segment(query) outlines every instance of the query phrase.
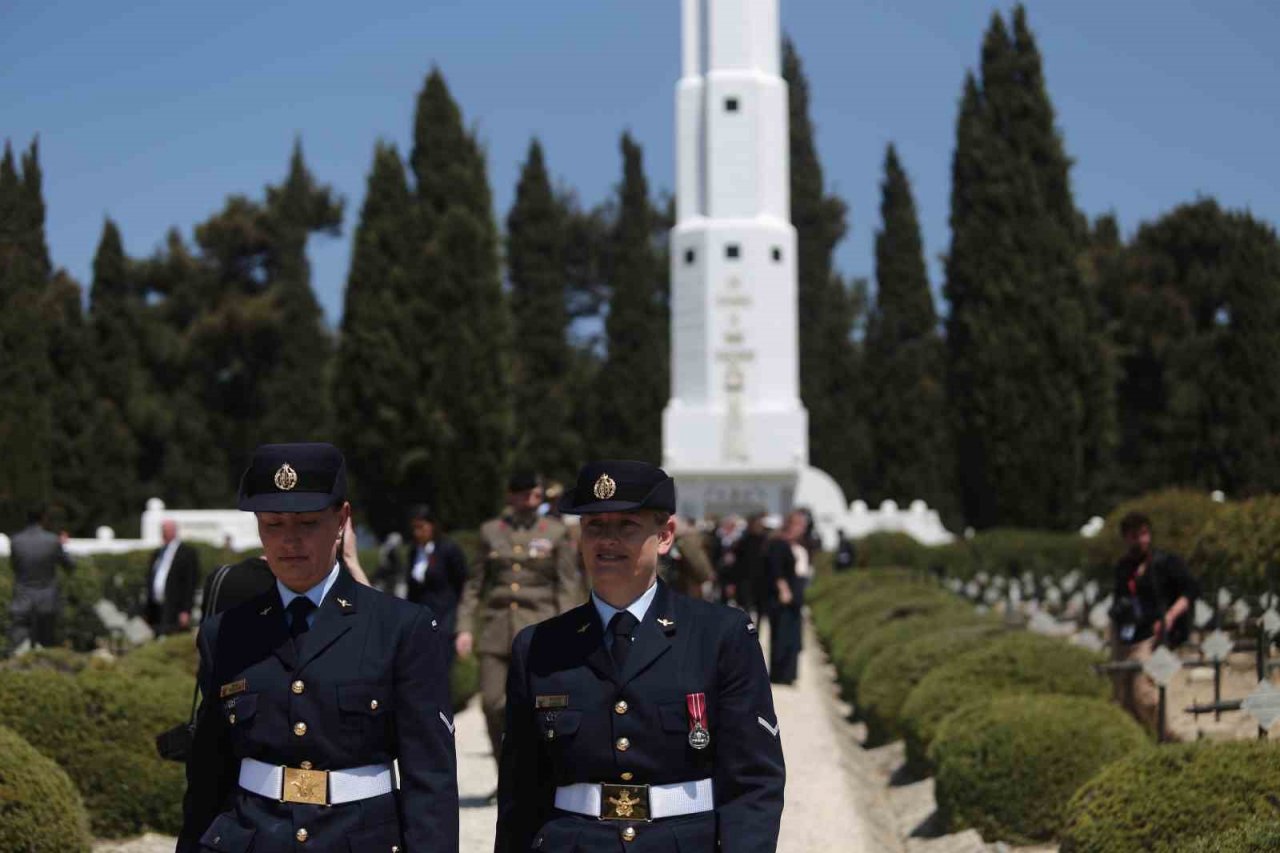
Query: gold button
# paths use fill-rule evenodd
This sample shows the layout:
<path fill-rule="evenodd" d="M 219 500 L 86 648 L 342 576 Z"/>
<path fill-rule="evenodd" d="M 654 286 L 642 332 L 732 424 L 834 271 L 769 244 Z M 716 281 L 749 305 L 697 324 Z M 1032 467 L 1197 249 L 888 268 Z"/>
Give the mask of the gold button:
<path fill-rule="evenodd" d="M 516 602 L 511 602 L 509 606 L 510 609 L 514 611 L 515 610 L 519 609 L 519 604 Z"/>
<path fill-rule="evenodd" d="M 304 828 L 299 828 L 295 834 L 296 840 L 301 843 L 305 843 L 309 838 L 309 832 Z"/>
<path fill-rule="evenodd" d="M 375 711 L 379 707 L 379 703 L 376 699 L 372 699 L 370 703 L 370 709 Z"/>
<path fill-rule="evenodd" d="M 624 700 L 620 700 L 615 704 L 614 709 L 615 713 L 619 715 L 623 715 L 627 713 L 629 709 L 629 704 Z"/>
<path fill-rule="evenodd" d="M 516 544 L 513 550 L 516 555 L 522 555 L 524 552 L 524 546 L 520 545 L 521 544 Z"/>
<path fill-rule="evenodd" d="M 520 563 L 513 563 L 512 570 L 517 573 L 522 571 L 523 567 Z"/>
<path fill-rule="evenodd" d="M 237 719 L 236 715 L 233 712 L 229 717 L 229 724 L 233 725 L 236 723 Z"/>
<path fill-rule="evenodd" d="M 305 722 L 299 721 L 293 727 L 293 732 L 295 735 L 300 737 L 306 734 L 307 730 L 307 726 Z"/>
<path fill-rule="evenodd" d="M 518 592 L 520 589 L 520 585 L 517 581 L 510 584 L 510 588 L 512 592 Z"/>
<path fill-rule="evenodd" d="M 622 737 L 617 739 L 615 746 L 618 751 L 626 752 L 630 747 L 630 743 L 629 739 L 625 737 Z"/>
<path fill-rule="evenodd" d="M 629 771 L 625 771 L 620 774 L 620 778 L 624 781 L 630 781 L 634 778 L 634 774 Z"/>
<path fill-rule="evenodd" d="M 300 769 L 307 770 L 311 770 L 313 766 L 312 762 L 308 761 L 304 761 L 300 763 Z"/>
<path fill-rule="evenodd" d="M 628 842 L 633 841 L 636 837 L 636 830 L 632 827 L 626 827 L 621 834 L 624 841 Z"/>
<path fill-rule="evenodd" d="M 294 680 L 291 685 L 291 691 L 295 694 L 302 694 L 305 689 L 305 683 L 301 680 Z"/>
<path fill-rule="evenodd" d="M 548 741 L 554 740 L 555 736 L 554 730 L 549 729 L 544 732 L 544 739 Z"/>

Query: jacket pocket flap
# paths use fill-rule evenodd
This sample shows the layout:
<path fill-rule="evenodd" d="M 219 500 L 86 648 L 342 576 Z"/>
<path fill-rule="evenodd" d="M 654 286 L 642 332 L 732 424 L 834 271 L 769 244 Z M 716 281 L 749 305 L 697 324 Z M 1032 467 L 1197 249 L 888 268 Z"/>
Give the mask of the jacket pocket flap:
<path fill-rule="evenodd" d="M 344 712 L 369 714 L 374 715 L 380 714 L 385 710 L 388 699 L 387 692 L 377 685 L 369 684 L 355 684 L 338 686 L 338 705 L 340 710 Z"/>
<path fill-rule="evenodd" d="M 663 730 L 670 732 L 686 732 L 689 728 L 686 704 L 682 703 L 667 703 L 659 705 L 659 712 Z"/>
<path fill-rule="evenodd" d="M 223 813 L 216 818 L 200 839 L 201 847 L 223 853 L 244 853 L 250 849 L 256 832 L 253 828 L 246 828 L 240 825 L 231 814 Z"/>
<path fill-rule="evenodd" d="M 577 732 L 580 725 L 582 711 L 562 709 L 552 712 L 538 711 L 538 728 L 544 732 L 554 732 L 557 736 L 570 735 Z"/>
<path fill-rule="evenodd" d="M 222 713 L 227 722 L 232 725 L 251 719 L 256 713 L 258 694 L 249 693 L 221 701 Z"/>

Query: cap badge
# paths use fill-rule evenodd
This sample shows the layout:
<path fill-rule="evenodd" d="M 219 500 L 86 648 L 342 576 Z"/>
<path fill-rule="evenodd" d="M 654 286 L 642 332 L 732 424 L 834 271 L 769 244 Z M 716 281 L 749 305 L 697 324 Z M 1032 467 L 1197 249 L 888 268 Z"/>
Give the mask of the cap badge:
<path fill-rule="evenodd" d="M 615 495 L 617 486 L 615 481 L 606 473 L 602 473 L 593 486 L 593 495 L 599 500 L 609 500 Z"/>
<path fill-rule="evenodd" d="M 274 483 L 277 488 L 283 491 L 289 491 L 295 488 L 298 482 L 298 476 L 295 470 L 286 462 L 276 472 L 274 476 Z"/>

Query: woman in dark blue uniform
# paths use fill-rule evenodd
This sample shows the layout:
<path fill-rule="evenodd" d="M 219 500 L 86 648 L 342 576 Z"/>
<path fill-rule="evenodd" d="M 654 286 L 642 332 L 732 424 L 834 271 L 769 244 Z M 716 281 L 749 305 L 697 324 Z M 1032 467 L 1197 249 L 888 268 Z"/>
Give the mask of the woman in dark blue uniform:
<path fill-rule="evenodd" d="M 641 462 L 607 461 L 584 465 L 574 490 L 561 501 L 562 511 L 582 515 L 580 554 L 594 591 L 586 604 L 520 632 L 515 639 L 507 685 L 506 732 L 502 750 L 496 852 L 552 851 L 662 853 L 771 853 L 776 850 L 785 775 L 780 735 L 756 627 L 742 611 L 681 596 L 657 578 L 658 559 L 674 542 L 675 483 L 656 467 Z"/>
<path fill-rule="evenodd" d="M 349 516 L 344 462 L 338 449 L 321 443 L 260 446 L 241 482 L 239 507 L 255 513 L 274 586 L 255 598 L 208 618 L 199 634 L 201 703 L 187 777 L 183 827 L 176 850 L 254 851 L 458 851 L 458 808 L 455 755 L 444 636 L 431 611 L 358 584 L 336 564 L 340 535 Z"/>

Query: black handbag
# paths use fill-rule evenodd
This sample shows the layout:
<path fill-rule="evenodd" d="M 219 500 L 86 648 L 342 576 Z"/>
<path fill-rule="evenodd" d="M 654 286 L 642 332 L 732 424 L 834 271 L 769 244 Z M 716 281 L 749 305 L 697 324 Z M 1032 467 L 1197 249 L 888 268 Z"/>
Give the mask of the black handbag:
<path fill-rule="evenodd" d="M 157 735 L 155 739 L 157 752 L 163 759 L 186 763 L 190 755 L 195 733 L 199 691 L 199 677 L 194 686 L 189 718 L 187 722 L 181 723 Z M 204 603 L 204 612 L 211 614 L 217 612 L 215 606 L 222 584 L 231 567 L 230 565 L 222 565 L 217 570 L 210 587 L 210 601 Z"/>

